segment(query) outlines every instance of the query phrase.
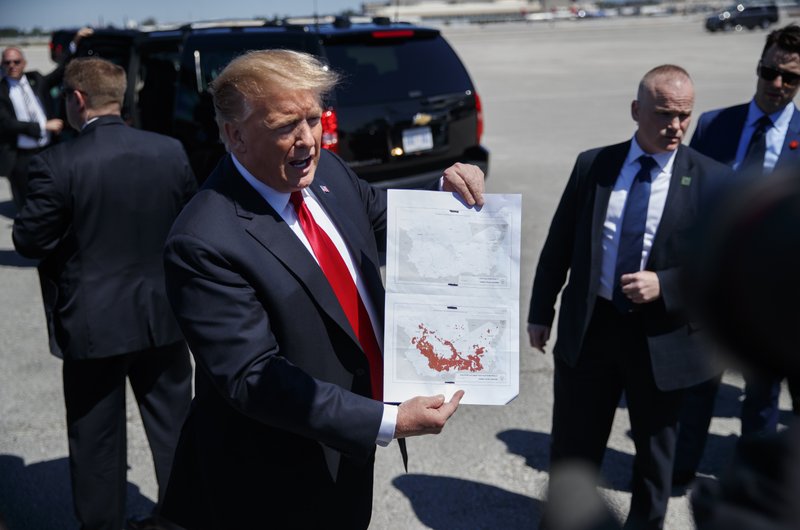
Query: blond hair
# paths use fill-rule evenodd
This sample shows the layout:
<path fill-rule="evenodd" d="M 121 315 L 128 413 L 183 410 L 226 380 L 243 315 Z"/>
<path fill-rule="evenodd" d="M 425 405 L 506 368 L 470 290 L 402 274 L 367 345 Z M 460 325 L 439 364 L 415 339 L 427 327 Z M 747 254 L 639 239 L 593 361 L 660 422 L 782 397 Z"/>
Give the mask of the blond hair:
<path fill-rule="evenodd" d="M 78 58 L 71 61 L 66 67 L 63 84 L 68 89 L 77 90 L 85 95 L 87 108 L 95 110 L 104 108 L 113 105 L 122 107 L 127 84 L 126 72 L 123 68 L 106 60 L 97 58 Z"/>
<path fill-rule="evenodd" d="M 217 124 L 224 142 L 223 124 L 227 122 L 240 122 L 246 119 L 252 111 L 255 103 L 267 100 L 273 93 L 285 91 L 309 91 L 315 94 L 320 100 L 335 87 L 339 80 L 339 75 L 332 71 L 317 58 L 310 54 L 289 50 L 273 49 L 269 50 L 250 51 L 232 60 L 211 84 L 210 89 L 213 99 Z"/>

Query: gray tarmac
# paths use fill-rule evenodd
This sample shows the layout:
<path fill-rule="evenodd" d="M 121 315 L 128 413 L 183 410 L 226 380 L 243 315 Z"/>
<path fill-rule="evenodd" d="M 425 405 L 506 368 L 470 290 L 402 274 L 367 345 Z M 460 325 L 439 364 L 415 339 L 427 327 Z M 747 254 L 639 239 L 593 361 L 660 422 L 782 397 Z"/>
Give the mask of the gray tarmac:
<path fill-rule="evenodd" d="M 488 192 L 523 194 L 520 366 L 520 396 L 507 406 L 462 406 L 439 436 L 409 439 L 410 469 L 405 474 L 396 444 L 378 450 L 372 529 L 536 529 L 545 498 L 552 395 L 553 358 L 530 349 L 524 329 L 533 275 L 544 236 L 578 151 L 627 139 L 636 129 L 629 110 L 639 79 L 651 67 L 665 63 L 679 64 L 689 71 L 696 83 L 696 113 L 745 101 L 752 96 L 756 82 L 755 69 L 766 34 L 762 31 L 709 34 L 703 30 L 701 16 L 649 18 L 619 18 L 543 23 L 444 27 L 445 34 L 467 66 L 483 102 L 485 121 L 484 142 L 491 152 Z M 0 179 L 0 510 L 10 530 L 77 529 L 71 507 L 60 361 L 49 355 L 35 263 L 19 257 L 12 248 L 11 229 L 14 212 L 6 179 Z M 633 449 L 625 407 L 619 408 L 604 463 L 602 495 L 614 513 L 623 517 L 630 499 L 629 483 Z M 157 495 L 152 463 L 131 392 L 128 396 L 129 460 L 128 513 L 147 514 Z M 728 462 L 739 428 L 738 413 L 741 379 L 726 375 L 701 472 L 713 477 Z M 686 494 L 679 492 L 670 500 L 667 529 L 694 528 Z M 26 47 L 30 69 L 52 69 L 45 46 Z M 785 414 L 789 406 L 784 394 L 781 404 Z"/>

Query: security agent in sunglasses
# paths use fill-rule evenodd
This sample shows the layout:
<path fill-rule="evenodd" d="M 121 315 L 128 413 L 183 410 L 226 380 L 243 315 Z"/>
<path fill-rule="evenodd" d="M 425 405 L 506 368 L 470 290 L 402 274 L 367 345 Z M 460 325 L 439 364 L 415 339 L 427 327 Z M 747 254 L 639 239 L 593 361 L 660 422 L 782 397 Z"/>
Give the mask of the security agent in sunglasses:
<path fill-rule="evenodd" d="M 2 51 L 3 77 L 0 81 L 0 175 L 9 177 L 13 199 L 18 210 L 23 206 L 27 185 L 28 165 L 32 157 L 51 144 L 55 135 L 59 135 L 64 127 L 63 120 L 53 118 L 54 111 L 50 90 L 60 84 L 63 76 L 64 66 L 76 49 L 79 40 L 93 33 L 92 28 L 81 28 L 75 35 L 70 45 L 70 53 L 65 54 L 59 66 L 47 76 L 35 71 L 25 72 L 26 61 L 21 49 L 15 46 L 8 47 Z"/>
<path fill-rule="evenodd" d="M 750 102 L 726 108 L 709 111 L 701 115 L 690 144 L 696 150 L 732 167 L 744 181 L 761 178 L 775 171 L 784 171 L 800 164 L 800 113 L 793 101 L 800 88 L 800 27 L 793 24 L 769 33 L 755 72 L 757 76 L 756 92 Z M 719 383 L 719 377 L 690 389 L 681 416 L 673 481 L 676 486 L 683 486 L 692 481 L 702 456 Z M 776 431 L 778 420 L 778 400 L 781 379 L 752 372 L 744 374 L 746 384 L 741 413 L 741 437 L 760 436 Z M 795 416 L 800 412 L 800 379 L 788 378 Z"/>

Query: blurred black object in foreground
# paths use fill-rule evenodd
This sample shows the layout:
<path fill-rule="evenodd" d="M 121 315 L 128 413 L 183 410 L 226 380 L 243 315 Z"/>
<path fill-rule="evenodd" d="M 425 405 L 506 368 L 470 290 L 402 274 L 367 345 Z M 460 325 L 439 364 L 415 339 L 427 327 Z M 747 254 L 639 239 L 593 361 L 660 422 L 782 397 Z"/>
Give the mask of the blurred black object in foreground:
<path fill-rule="evenodd" d="M 746 185 L 736 184 L 736 191 L 726 197 L 708 224 L 706 235 L 688 279 L 693 295 L 697 297 L 700 321 L 742 369 L 757 370 L 781 377 L 797 373 L 800 368 L 800 168 L 795 172 L 759 177 Z M 795 421 L 786 431 L 773 436 L 743 440 L 731 465 L 718 482 L 700 480 L 691 498 L 698 529 L 777 529 L 800 528 L 800 428 Z"/>

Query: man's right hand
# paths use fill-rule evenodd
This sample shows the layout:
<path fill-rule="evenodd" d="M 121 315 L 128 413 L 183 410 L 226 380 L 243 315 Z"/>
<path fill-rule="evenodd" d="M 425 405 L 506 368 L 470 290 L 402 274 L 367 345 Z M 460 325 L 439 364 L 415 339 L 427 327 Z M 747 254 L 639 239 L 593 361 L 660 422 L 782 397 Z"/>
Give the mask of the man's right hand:
<path fill-rule="evenodd" d="M 550 336 L 551 328 L 547 326 L 529 323 L 527 329 L 529 334 L 529 338 L 531 346 L 543 353 L 546 353 L 545 348 Z"/>
<path fill-rule="evenodd" d="M 51 119 L 46 121 L 45 128 L 46 130 L 56 134 L 59 134 L 63 129 L 64 124 L 63 120 L 59 119 Z"/>
<path fill-rule="evenodd" d="M 418 396 L 405 401 L 399 405 L 397 420 L 395 430 L 395 438 L 403 438 L 428 434 L 436 434 L 440 433 L 446 422 L 455 412 L 464 393 L 463 389 L 459 390 L 453 396 L 449 402 L 445 402 L 444 395 L 428 396 Z"/>

